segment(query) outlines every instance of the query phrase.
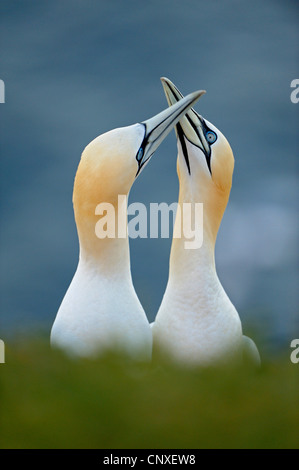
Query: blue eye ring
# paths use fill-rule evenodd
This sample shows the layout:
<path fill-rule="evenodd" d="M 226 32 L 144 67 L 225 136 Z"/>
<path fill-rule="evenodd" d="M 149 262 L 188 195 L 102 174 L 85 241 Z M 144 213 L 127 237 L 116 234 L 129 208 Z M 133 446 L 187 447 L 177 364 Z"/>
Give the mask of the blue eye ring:
<path fill-rule="evenodd" d="M 137 154 L 136 158 L 138 162 L 140 162 L 143 156 L 143 149 L 144 148 L 140 147 Z"/>
<path fill-rule="evenodd" d="M 205 135 L 206 139 L 209 144 L 213 144 L 217 139 L 217 136 L 215 132 L 211 131 L 207 131 Z"/>

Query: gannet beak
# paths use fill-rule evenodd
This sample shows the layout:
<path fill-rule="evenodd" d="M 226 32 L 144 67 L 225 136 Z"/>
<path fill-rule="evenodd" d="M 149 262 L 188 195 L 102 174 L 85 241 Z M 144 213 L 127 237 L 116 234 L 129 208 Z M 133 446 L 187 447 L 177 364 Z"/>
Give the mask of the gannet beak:
<path fill-rule="evenodd" d="M 206 157 L 209 169 L 211 172 L 210 165 L 210 148 L 206 140 L 204 131 L 205 125 L 203 118 L 192 108 L 180 119 L 180 121 L 176 126 L 176 133 L 181 145 L 184 156 L 188 169 L 189 174 L 191 174 L 190 165 L 185 141 L 184 137 L 190 142 L 202 150 Z M 161 80 L 168 103 L 171 106 L 183 99 L 183 96 L 176 86 L 168 79 L 162 76 Z M 201 96 L 206 92 L 202 91 Z"/>
<path fill-rule="evenodd" d="M 181 118 L 191 107 L 205 92 L 203 91 L 197 91 L 188 95 L 184 98 L 170 106 L 170 107 L 151 118 L 141 123 L 145 126 L 145 136 L 137 155 L 138 169 L 136 176 L 140 173 L 141 169 L 149 160 L 155 151 L 164 139 Z"/>

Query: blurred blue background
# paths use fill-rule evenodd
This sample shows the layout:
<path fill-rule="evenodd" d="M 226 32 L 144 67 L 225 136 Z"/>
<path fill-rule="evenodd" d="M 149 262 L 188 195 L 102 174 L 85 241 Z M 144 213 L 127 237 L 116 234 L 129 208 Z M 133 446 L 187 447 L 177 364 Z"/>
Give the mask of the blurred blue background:
<path fill-rule="evenodd" d="M 202 87 L 208 91 L 196 106 L 196 110 L 219 128 L 227 137 L 233 149 L 236 162 L 231 198 L 218 235 L 216 258 L 219 277 L 240 314 L 245 332 L 254 331 L 259 346 L 268 351 L 289 348 L 290 340 L 299 336 L 298 305 L 298 231 L 297 220 L 298 198 L 298 105 L 290 101 L 290 82 L 298 76 L 298 1 L 254 0 L 250 2 L 229 0 L 207 2 L 199 0 L 103 1 L 3 1 L 0 6 L 1 77 L 6 86 L 6 103 L 0 105 L 1 135 L 1 306 L 0 335 L 2 339 L 18 332 L 49 332 L 61 301 L 76 269 L 78 257 L 78 245 L 71 200 L 73 181 L 82 150 L 96 136 L 108 130 L 147 119 L 167 106 L 159 78 L 166 75 L 186 94 Z M 136 290 L 150 320 L 154 318 L 162 298 L 168 275 L 168 263 L 171 239 L 137 239 L 130 241 L 133 278 Z M 132 188 L 129 202 L 175 202 L 178 194 L 175 133 L 171 133 Z"/>

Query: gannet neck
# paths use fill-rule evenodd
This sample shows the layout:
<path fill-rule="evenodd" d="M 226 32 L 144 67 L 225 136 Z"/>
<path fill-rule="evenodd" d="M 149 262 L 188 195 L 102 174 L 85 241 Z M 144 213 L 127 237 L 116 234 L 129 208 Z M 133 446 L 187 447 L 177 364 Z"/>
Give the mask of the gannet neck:
<path fill-rule="evenodd" d="M 102 271 L 108 277 L 111 273 L 114 277 L 117 274 L 123 276 L 125 273 L 130 275 L 130 264 L 129 243 L 127 229 L 127 195 L 120 195 L 117 201 L 107 197 L 103 199 L 100 190 L 94 200 L 86 201 L 83 207 L 77 201 L 75 188 L 74 195 L 74 209 L 80 248 L 79 261 L 86 263 L 92 263 L 96 266 L 98 271 Z M 103 218 L 106 222 L 101 224 L 108 228 L 108 223 L 112 228 L 111 233 L 106 238 L 99 238 L 96 227 Z M 102 205 L 108 209 L 102 214 L 98 214 L 96 208 Z M 88 204 L 90 211 L 87 207 Z"/>
<path fill-rule="evenodd" d="M 169 289 L 172 284 L 177 290 L 177 294 L 181 294 L 182 298 L 189 299 L 197 313 L 198 317 L 203 311 L 208 300 L 210 304 L 210 293 L 213 286 L 218 290 L 221 286 L 216 272 L 215 261 L 215 238 L 208 225 L 209 219 L 209 214 L 205 214 L 205 208 L 203 205 L 203 226 L 197 226 L 196 229 L 203 232 L 202 243 L 199 248 L 191 249 L 186 248 L 188 240 L 185 236 L 183 228 L 184 220 L 177 211 L 174 229 L 174 232 L 181 233 L 180 237 L 173 237 L 169 265 Z M 195 204 L 199 201 L 183 193 L 183 189 L 181 186 L 180 190 L 179 205 L 181 208 L 180 214 L 183 214 L 183 206 L 186 202 L 191 205 L 191 213 L 195 214 Z M 190 311 L 189 305 L 185 307 Z M 180 224 L 181 230 L 177 229 Z"/>
<path fill-rule="evenodd" d="M 80 244 L 79 263 L 93 267 L 94 271 L 108 279 L 114 280 L 118 278 L 124 279 L 126 277 L 131 279 L 130 253 L 128 237 L 124 239 L 102 240 L 96 240 L 93 246 L 84 244 L 81 239 Z"/>
<path fill-rule="evenodd" d="M 181 297 L 182 301 L 177 302 L 179 306 L 177 312 L 183 320 L 184 312 L 188 312 L 189 318 L 193 311 L 196 319 L 202 315 L 206 316 L 208 311 L 212 323 L 214 313 L 218 315 L 218 294 L 224 297 L 226 305 L 234 312 L 234 308 L 230 303 L 224 291 L 217 275 L 215 263 L 215 244 L 219 227 L 226 205 L 228 197 L 224 199 L 224 193 L 219 193 L 219 189 L 210 184 L 209 180 L 202 178 L 194 184 L 190 177 L 178 171 L 180 185 L 179 196 L 180 215 L 183 211 L 183 205 L 187 203 L 191 205 L 191 213 L 195 213 L 195 205 L 203 202 L 203 218 L 202 225 L 195 228 L 202 231 L 202 245 L 195 249 L 187 249 L 185 244 L 188 240 L 184 235 L 183 224 L 185 219 L 180 216 L 178 210 L 175 221 L 174 232 L 181 233 L 181 237 L 173 238 L 172 242 L 169 269 L 169 283 L 166 290 L 172 290 L 172 296 L 176 290 L 176 298 Z M 178 230 L 177 224 L 181 224 L 181 230 Z M 181 305 L 184 298 L 185 304 Z M 189 299 L 192 307 L 190 310 Z M 216 295 L 211 295 L 213 291 Z"/>
<path fill-rule="evenodd" d="M 218 170 L 219 160 L 211 159 L 212 177 L 206 164 L 204 156 L 200 150 L 186 139 L 185 142 L 185 148 L 188 155 L 191 174 L 188 171 L 185 160 L 181 142 L 178 140 L 178 148 L 177 171 L 180 185 L 179 198 L 179 202 L 203 203 L 203 210 L 205 239 L 210 238 L 211 243 L 215 244 L 218 232 L 229 198 L 231 188 L 234 162 L 232 152 L 228 152 L 224 166 L 225 168 L 220 175 Z"/>
<path fill-rule="evenodd" d="M 185 204 L 190 205 L 191 214 L 195 214 L 195 207 L 197 203 L 201 201 L 200 198 L 193 197 L 189 192 L 185 193 L 182 186 L 180 186 L 178 209 L 176 216 L 174 228 L 174 233 L 179 233 L 180 237 L 173 237 L 171 249 L 169 268 L 169 279 L 175 279 L 179 283 L 183 282 L 185 284 L 190 275 L 186 273 L 193 273 L 198 278 L 205 278 L 208 271 L 210 276 L 215 274 L 215 239 L 207 223 L 208 217 L 205 213 L 205 209 L 203 206 L 203 224 L 193 228 L 198 231 L 202 231 L 202 243 L 199 249 L 187 249 L 189 238 L 186 237 L 183 225 L 185 222 L 183 214 Z"/>
<path fill-rule="evenodd" d="M 202 247 L 195 249 L 185 249 L 184 244 L 185 239 L 173 239 L 170 258 L 168 283 L 152 329 L 155 343 L 182 363 L 208 365 L 230 361 L 231 359 L 240 360 L 241 356 L 242 327 L 238 313 L 225 292 L 216 272 L 214 249 L 214 242 L 204 234 Z"/>
<path fill-rule="evenodd" d="M 181 209 L 177 214 L 175 224 L 174 231 L 178 229 L 178 225 L 181 225 L 180 229 L 181 237 L 173 238 L 171 250 L 169 279 L 182 277 L 182 282 L 186 284 L 186 279 L 191 278 L 189 273 L 193 273 L 194 278 L 199 282 L 195 284 L 198 291 L 198 284 L 203 291 L 202 300 L 205 296 L 207 280 L 219 289 L 220 283 L 216 272 L 215 261 L 215 245 L 219 227 L 229 198 L 230 188 L 230 184 L 224 189 L 214 184 L 208 171 L 204 172 L 198 172 L 198 163 L 195 159 L 199 150 L 187 141 L 186 146 L 188 153 L 192 170 L 191 175 L 186 170 L 186 166 L 180 142 L 178 142 L 178 152 L 177 169 L 179 181 L 179 194 L 178 203 Z M 197 249 L 186 249 L 186 242 L 188 241 L 184 235 L 183 227 L 184 219 L 178 215 L 183 213 L 183 206 L 188 203 L 191 207 L 191 213 L 195 214 L 195 205 L 202 202 L 203 208 L 203 215 L 202 226 L 195 228 L 202 231 L 202 245 Z"/>
<path fill-rule="evenodd" d="M 73 202 L 75 218 L 80 246 L 80 261 L 93 260 L 106 274 L 115 269 L 118 264 L 120 269 L 130 271 L 129 254 L 129 246 L 126 228 L 127 222 L 127 198 L 137 170 L 137 163 L 133 157 L 128 159 L 127 155 L 136 155 L 144 134 L 144 128 L 141 124 L 127 128 L 116 129 L 97 138 L 88 145 L 82 155 L 75 178 L 73 194 Z M 96 231 L 97 224 L 104 215 L 107 223 L 112 230 L 106 238 L 99 238 Z M 103 206 L 103 211 L 97 212 L 97 208 Z"/>
<path fill-rule="evenodd" d="M 179 167 L 178 172 L 180 185 L 179 198 L 179 205 L 190 203 L 193 211 L 196 203 L 203 203 L 203 227 L 196 227 L 203 230 L 202 246 L 195 249 L 186 249 L 183 233 L 181 238 L 173 238 L 169 266 L 169 277 L 167 287 L 153 327 L 154 341 L 170 352 L 179 360 L 190 363 L 210 364 L 228 360 L 232 357 L 239 359 L 241 348 L 242 332 L 241 323 L 237 312 L 224 290 L 216 272 L 215 261 L 215 244 L 219 227 L 228 201 L 230 186 L 226 191 L 214 184 L 208 172 L 198 173 L 194 170 L 190 175 L 186 170 L 186 165 L 179 148 Z M 177 223 L 183 223 L 183 219 L 179 217 L 177 212 L 174 231 Z M 192 170 L 192 150 L 190 156 L 190 166 Z"/>

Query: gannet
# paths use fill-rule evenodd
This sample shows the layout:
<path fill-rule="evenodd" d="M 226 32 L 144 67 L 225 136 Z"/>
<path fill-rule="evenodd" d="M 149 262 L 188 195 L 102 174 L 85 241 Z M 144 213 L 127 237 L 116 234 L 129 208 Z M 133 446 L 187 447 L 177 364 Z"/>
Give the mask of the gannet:
<path fill-rule="evenodd" d="M 241 323 L 238 313 L 223 288 L 216 272 L 214 251 L 217 234 L 230 194 L 234 164 L 233 152 L 224 135 L 211 123 L 190 109 L 176 126 L 178 152 L 177 169 L 179 181 L 179 208 L 185 203 L 190 203 L 193 210 L 196 202 L 203 203 L 203 238 L 202 247 L 195 249 L 187 249 L 183 232 L 181 238 L 173 238 L 169 266 L 169 278 L 164 296 L 152 327 L 154 343 L 179 360 L 189 364 L 208 365 L 229 362 L 233 358 L 238 362 L 249 358 L 257 365 L 260 361 L 259 353 L 255 344 L 250 338 L 243 336 Z M 161 78 L 163 86 L 169 105 L 178 102 L 183 96 L 171 81 L 166 78 Z M 177 215 L 174 227 L 174 233 L 183 219 Z"/>
<path fill-rule="evenodd" d="M 137 359 L 150 359 L 152 344 L 152 334 L 147 318 L 134 289 L 131 276 L 127 224 L 127 201 L 125 200 L 125 233 L 114 238 L 97 238 L 95 228 L 99 218 L 95 208 L 101 203 L 108 203 L 114 207 L 116 228 L 120 225 L 118 218 L 120 210 L 118 206 L 118 195 L 128 196 L 130 188 L 157 148 L 181 117 L 203 93 L 194 92 L 178 103 L 147 120 L 130 126 L 112 130 L 97 137 L 84 149 L 76 174 L 73 192 L 73 204 L 80 248 L 79 260 L 76 272 L 59 308 L 51 332 L 51 345 L 60 347 L 70 354 L 84 357 L 96 355 L 109 349 L 117 350 Z"/>

